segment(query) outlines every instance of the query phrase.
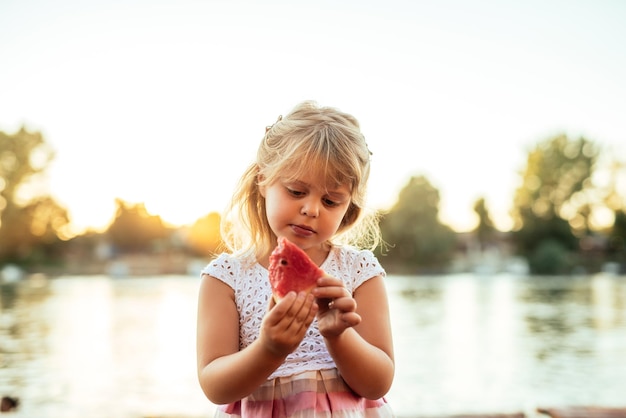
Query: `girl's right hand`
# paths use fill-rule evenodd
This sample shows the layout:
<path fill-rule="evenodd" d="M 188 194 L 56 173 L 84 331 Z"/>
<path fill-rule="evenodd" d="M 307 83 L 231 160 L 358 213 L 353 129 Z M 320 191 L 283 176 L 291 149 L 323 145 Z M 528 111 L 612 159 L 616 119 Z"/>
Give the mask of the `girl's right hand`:
<path fill-rule="evenodd" d="M 309 327 L 315 318 L 318 308 L 313 295 L 309 293 L 301 292 L 297 294 L 294 292 L 289 292 L 277 304 L 271 299 L 267 312 L 263 319 L 259 338 L 261 343 L 272 353 L 277 356 L 285 357 L 297 349 L 304 337 Z"/>

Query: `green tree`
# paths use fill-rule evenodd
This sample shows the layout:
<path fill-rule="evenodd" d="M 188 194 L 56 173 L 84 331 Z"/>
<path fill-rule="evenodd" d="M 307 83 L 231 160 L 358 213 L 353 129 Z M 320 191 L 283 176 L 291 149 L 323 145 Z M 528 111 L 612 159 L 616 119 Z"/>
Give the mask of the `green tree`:
<path fill-rule="evenodd" d="M 397 202 L 381 219 L 381 229 L 383 238 L 389 246 L 386 264 L 390 270 L 394 269 L 400 272 L 432 272 L 444 270 L 453 255 L 456 242 L 456 234 L 448 226 L 441 223 L 438 218 L 440 199 L 439 192 L 424 176 L 412 177 L 399 194 Z"/>
<path fill-rule="evenodd" d="M 146 209 L 144 203 L 129 203 L 120 199 L 116 199 L 116 213 L 115 218 L 107 230 L 106 234 L 116 250 L 123 253 L 151 251 L 166 239 L 170 237 L 172 230 L 166 227 L 159 216 L 149 214 Z"/>
<path fill-rule="evenodd" d="M 615 159 L 610 166 L 610 181 L 605 198 L 606 205 L 613 213 L 614 217 L 613 224 L 609 230 L 609 239 L 607 247 L 608 258 L 620 264 L 621 271 L 626 273 L 626 207 L 625 200 L 626 196 L 621 196 L 618 190 L 618 178 L 626 173 L 624 170 L 625 164 Z"/>
<path fill-rule="evenodd" d="M 496 229 L 491 218 L 484 198 L 479 198 L 475 203 L 473 208 L 478 217 L 479 221 L 477 226 L 474 231 L 474 233 L 482 249 L 484 249 L 495 239 Z"/>
<path fill-rule="evenodd" d="M 558 274 L 568 272 L 571 267 L 572 254 L 579 249 L 579 237 L 587 232 L 590 203 L 591 178 L 599 150 L 593 143 L 583 138 L 572 140 L 562 135 L 539 143 L 528 155 L 526 168 L 522 175 L 522 184 L 515 193 L 512 215 L 514 222 L 514 239 L 520 253 L 528 259 L 531 273 L 540 274 Z"/>
<path fill-rule="evenodd" d="M 626 272 L 626 211 L 622 210 L 616 210 L 614 213 L 614 222 L 610 230 L 608 249 L 609 257 L 613 260 L 621 264 L 621 269 Z"/>
<path fill-rule="evenodd" d="M 65 233 L 69 220 L 66 210 L 46 193 L 44 178 L 46 169 L 54 157 L 54 153 L 39 132 L 30 132 L 22 128 L 12 136 L 0 131 L 0 263 L 12 262 L 24 265 L 47 262 L 58 255 L 61 238 L 66 238 Z"/>

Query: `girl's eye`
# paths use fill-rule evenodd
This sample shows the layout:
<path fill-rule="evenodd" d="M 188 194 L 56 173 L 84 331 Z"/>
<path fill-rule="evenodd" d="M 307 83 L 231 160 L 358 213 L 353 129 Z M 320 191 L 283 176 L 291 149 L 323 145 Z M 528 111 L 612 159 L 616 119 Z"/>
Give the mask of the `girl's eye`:
<path fill-rule="evenodd" d="M 325 198 L 327 199 L 323 199 L 323 201 L 326 206 L 333 207 L 339 205 L 339 203 L 333 200 L 329 199 Z"/>
<path fill-rule="evenodd" d="M 300 197 L 304 195 L 305 193 L 301 191 L 295 189 L 287 188 L 288 193 L 293 196 L 296 197 Z"/>

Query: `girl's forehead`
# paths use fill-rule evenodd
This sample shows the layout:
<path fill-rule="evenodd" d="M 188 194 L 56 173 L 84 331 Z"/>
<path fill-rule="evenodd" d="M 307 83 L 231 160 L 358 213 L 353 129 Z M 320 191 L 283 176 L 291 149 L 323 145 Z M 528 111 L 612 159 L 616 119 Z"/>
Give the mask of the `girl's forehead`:
<path fill-rule="evenodd" d="M 339 192 L 350 193 L 351 189 L 351 186 L 348 181 L 343 182 L 339 181 L 331 176 L 325 176 L 324 173 L 313 170 L 309 170 L 296 173 L 286 173 L 281 177 L 283 181 L 301 185 L 307 187 L 315 188 L 321 190 L 332 192 Z"/>

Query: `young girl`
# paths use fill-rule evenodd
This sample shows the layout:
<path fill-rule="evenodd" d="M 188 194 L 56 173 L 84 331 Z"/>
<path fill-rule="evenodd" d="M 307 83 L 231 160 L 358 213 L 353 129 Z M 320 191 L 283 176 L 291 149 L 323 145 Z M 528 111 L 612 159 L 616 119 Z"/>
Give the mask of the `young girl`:
<path fill-rule="evenodd" d="M 363 208 L 370 165 L 370 153 L 355 117 L 332 108 L 318 107 L 314 102 L 304 102 L 267 129 L 254 162 L 244 174 L 223 219 L 223 236 L 231 252 L 222 254 L 204 269 L 199 294 L 197 340 L 198 380 L 207 398 L 218 406 L 215 417 L 392 417 L 392 412 L 384 397 L 393 382 L 394 362 L 387 297 L 383 279 L 385 272 L 370 250 L 361 250 L 347 244 L 361 245 L 366 238 L 374 248 L 380 237 L 375 217 L 365 216 Z M 273 301 L 268 276 L 269 255 L 282 235 L 305 251 L 326 273 L 311 293 L 289 293 L 277 303 Z"/>

